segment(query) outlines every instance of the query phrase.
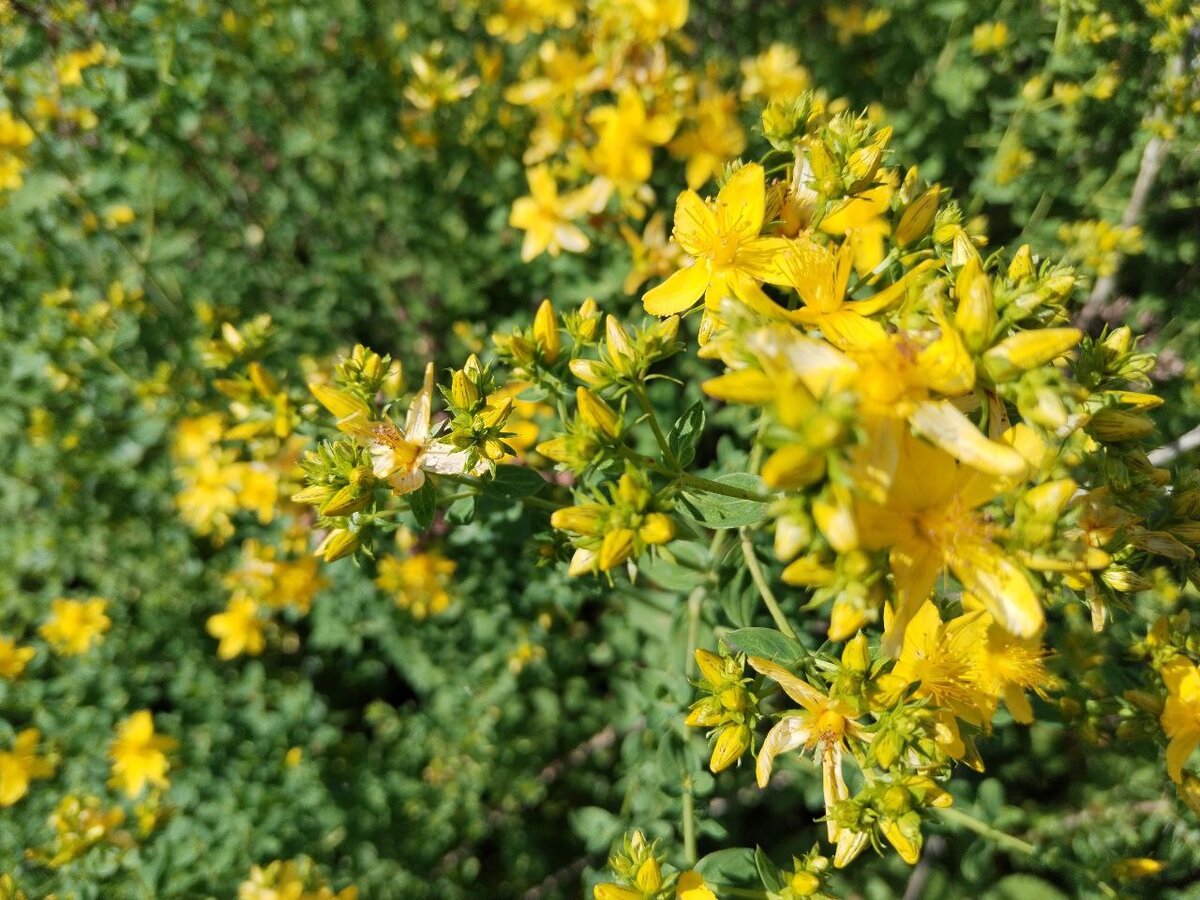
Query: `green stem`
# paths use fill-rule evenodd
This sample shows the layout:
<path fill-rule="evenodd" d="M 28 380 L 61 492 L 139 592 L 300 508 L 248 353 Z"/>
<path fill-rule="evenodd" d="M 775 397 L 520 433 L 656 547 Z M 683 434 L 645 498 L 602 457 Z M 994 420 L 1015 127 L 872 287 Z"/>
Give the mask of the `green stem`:
<path fill-rule="evenodd" d="M 760 503 L 768 503 L 774 501 L 772 496 L 742 489 L 699 476 L 684 472 L 678 475 L 678 479 L 682 485 L 700 490 L 733 498 Z"/>
<path fill-rule="evenodd" d="M 769 503 L 776 499 L 772 496 L 742 489 L 689 473 L 674 471 L 650 458 L 636 452 L 627 447 L 618 447 L 617 452 L 623 457 L 659 474 L 678 481 L 681 486 L 738 499 L 761 503 Z"/>
<path fill-rule="evenodd" d="M 797 635 L 788 622 L 767 581 L 755 554 L 750 531 L 744 528 L 741 531 L 741 545 L 744 559 L 752 580 L 772 617 L 778 630 L 789 638 L 796 639 Z"/>
<path fill-rule="evenodd" d="M 682 822 L 684 849 L 685 857 L 689 866 L 694 866 L 698 859 L 695 825 L 695 808 L 694 800 L 689 784 L 684 790 L 682 797 Z"/>
<path fill-rule="evenodd" d="M 993 840 L 1000 847 L 1025 855 L 1036 855 L 1037 847 L 1030 843 L 998 830 L 968 814 L 952 807 L 937 810 L 938 814 L 948 823 L 960 826 L 975 833 Z"/>
<path fill-rule="evenodd" d="M 662 430 L 644 384 L 639 382 L 633 386 L 632 391 L 648 420 L 664 459 L 673 473 L 681 469 L 677 458 L 672 450 L 666 437 Z"/>

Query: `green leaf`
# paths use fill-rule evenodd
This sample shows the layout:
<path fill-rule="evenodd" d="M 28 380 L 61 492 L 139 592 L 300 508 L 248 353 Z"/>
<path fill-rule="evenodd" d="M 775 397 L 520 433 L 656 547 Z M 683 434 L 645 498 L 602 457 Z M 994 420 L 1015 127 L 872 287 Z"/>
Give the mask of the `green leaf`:
<path fill-rule="evenodd" d="M 731 886 L 757 886 L 760 882 L 754 852 L 748 848 L 727 848 L 707 855 L 700 859 L 694 868 L 706 881 L 716 885 Z"/>
<path fill-rule="evenodd" d="M 684 412 L 673 424 L 668 435 L 668 445 L 682 468 L 686 468 L 694 461 L 698 442 L 703 432 L 706 419 L 705 411 L 701 401 L 697 401 Z"/>
<path fill-rule="evenodd" d="M 768 891 L 776 892 L 781 891 L 786 887 L 786 881 L 781 870 L 760 847 L 756 847 L 754 857 L 757 871 L 763 885 Z"/>
<path fill-rule="evenodd" d="M 720 529 L 756 525 L 767 517 L 767 504 L 756 501 L 740 499 L 707 492 L 687 490 L 681 494 L 680 507 L 683 513 L 706 527 Z M 761 479 L 748 473 L 734 473 L 717 477 L 713 481 L 742 490 L 760 493 L 765 490 Z"/>
<path fill-rule="evenodd" d="M 497 468 L 494 478 L 482 481 L 482 490 L 490 496 L 510 500 L 516 500 L 533 495 L 545 487 L 546 482 L 537 471 L 524 466 L 502 465 Z"/>
<path fill-rule="evenodd" d="M 582 839 L 589 852 L 599 852 L 608 848 L 621 831 L 621 820 L 607 810 L 592 805 L 573 810 L 568 814 L 572 829 Z"/>
<path fill-rule="evenodd" d="M 427 529 L 432 523 L 436 512 L 437 498 L 436 490 L 430 480 L 426 479 L 418 490 L 408 495 L 410 509 L 420 529 Z"/>
<path fill-rule="evenodd" d="M 458 498 L 446 508 L 446 517 L 451 523 L 459 525 L 467 524 L 473 520 L 475 515 L 476 500 L 474 496 Z"/>
<path fill-rule="evenodd" d="M 730 647 L 749 656 L 763 657 L 781 665 L 790 666 L 805 658 L 808 654 L 798 642 L 774 629 L 761 627 L 749 627 L 732 631 L 722 638 Z"/>
<path fill-rule="evenodd" d="M 1001 878 L 990 891 L 984 895 L 985 900 L 1067 900 L 1067 896 L 1051 883 L 1032 875 L 1020 873 L 1014 873 Z"/>

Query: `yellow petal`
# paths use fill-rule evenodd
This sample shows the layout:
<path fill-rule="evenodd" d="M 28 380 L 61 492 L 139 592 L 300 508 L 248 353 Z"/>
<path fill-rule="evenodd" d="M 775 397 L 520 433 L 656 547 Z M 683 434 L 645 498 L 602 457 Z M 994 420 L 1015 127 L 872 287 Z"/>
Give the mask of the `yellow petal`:
<path fill-rule="evenodd" d="M 710 285 L 711 275 L 707 265 L 701 261 L 691 266 L 677 271 L 664 282 L 647 292 L 642 299 L 646 312 L 652 315 L 665 317 L 683 312 L 693 306 Z"/>
<path fill-rule="evenodd" d="M 1023 474 L 1027 468 L 1027 462 L 1016 449 L 987 439 L 972 422 L 950 402 L 944 401 L 921 401 L 909 419 L 913 429 L 959 461 L 969 466 L 990 474 L 1012 476 Z"/>
<path fill-rule="evenodd" d="M 998 546 L 987 541 L 957 542 L 949 558 L 949 565 L 966 590 L 982 602 L 993 618 L 1010 633 L 1025 637 L 1039 633 L 1045 622 L 1042 605 L 1026 573 L 1005 555 Z"/>
<path fill-rule="evenodd" d="M 687 190 L 680 194 L 676 202 L 673 233 L 674 239 L 685 252 L 694 257 L 699 257 L 710 247 L 717 237 L 717 218 L 711 208 L 693 191 Z"/>
<path fill-rule="evenodd" d="M 757 237 L 762 227 L 765 210 L 765 175 L 761 165 L 752 163 L 736 171 L 717 195 L 717 213 L 722 233 L 735 233 L 740 237 L 747 240 Z"/>

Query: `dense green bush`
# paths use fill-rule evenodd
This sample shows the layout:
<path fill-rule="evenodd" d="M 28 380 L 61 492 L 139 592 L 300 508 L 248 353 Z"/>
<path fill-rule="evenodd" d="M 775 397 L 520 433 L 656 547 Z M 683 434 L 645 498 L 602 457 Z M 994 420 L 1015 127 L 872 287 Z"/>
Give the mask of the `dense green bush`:
<path fill-rule="evenodd" d="M 571 897 L 599 879 L 607 853 L 628 827 L 670 839 L 680 815 L 681 773 L 695 772 L 701 849 L 760 844 L 781 861 L 818 839 L 819 778 L 806 768 L 799 787 L 758 792 L 744 772 L 702 772 L 703 740 L 683 726 L 681 712 L 694 698 L 678 658 L 687 623 L 676 589 L 647 597 L 568 577 L 528 548 L 551 540 L 537 520 L 502 502 L 468 524 L 440 525 L 422 545 L 456 563 L 447 612 L 420 621 L 372 583 L 371 562 L 328 565 L 310 613 L 280 611 L 263 655 L 221 660 L 205 622 L 225 608 L 246 538 L 304 544 L 287 528 L 313 525 L 280 494 L 274 523 L 239 505 L 229 539 L 188 526 L 177 498 L 189 477 L 173 448 L 186 421 L 232 406 L 219 381 L 243 379 L 254 361 L 280 381 L 303 437 L 314 436 L 305 384 L 360 341 L 403 360 L 410 388 L 427 358 L 447 366 L 529 316 L 545 294 L 565 309 L 592 295 L 610 313 L 638 308 L 622 290 L 631 256 L 616 238 L 626 210 L 588 217 L 589 252 L 523 262 L 509 210 L 529 190 L 523 158 L 536 114 L 505 99 L 546 35 L 501 41 L 484 26 L 500 5 L 428 0 L 162 0 L 0 3 L 0 328 L 0 634 L 36 651 L 18 678 L 0 678 L 0 753 L 33 727 L 57 770 L 0 814 L 0 867 L 28 897 L 232 897 L 253 867 L 308 855 L 335 889 L 354 884 L 362 897 Z M 1196 423 L 1198 270 L 1195 50 L 1185 4 L 1008 4 L 990 12 L 964 2 L 803 5 L 695 2 L 673 58 L 735 89 L 741 62 L 779 41 L 794 47 L 814 86 L 895 126 L 894 161 L 958 192 L 968 217 L 986 216 L 993 245 L 1063 250 L 1092 278 L 1112 272 L 1117 288 L 1087 312 L 1090 329 L 1128 320 L 1160 349 L 1158 441 L 1166 444 Z M 1127 896 L 1192 897 L 1200 828 L 1167 791 L 1161 770 L 1084 719 L 997 730 L 988 745 L 988 774 L 955 779 L 959 807 L 1048 850 L 1032 861 L 971 832 L 942 827 L 920 867 L 926 898 L 1096 896 L 1106 878 Z M 122 720 L 149 709 L 157 732 L 176 738 L 166 789 L 131 799 L 110 783 L 109 746 Z M 76 657 L 54 652 L 39 630 L 59 598 L 105 598 L 111 625 L 96 646 Z M 124 822 L 61 866 L 52 815 L 68 795 L 124 810 Z M 869 856 L 833 884 L 847 896 L 898 897 L 918 878 L 898 858 Z M 1104 250 L 1092 221 L 1120 225 L 1147 155 L 1163 158 L 1118 255 Z M 737 469 L 746 420 L 723 410 L 699 453 L 717 468 Z M 659 154 L 649 208 L 669 211 L 684 180 L 685 159 Z M 1112 882 L 1113 863 L 1143 856 L 1164 862 L 1164 874 L 1146 882 Z M 750 625 L 749 589 L 738 582 L 721 603 Z M 737 114 L 751 141 L 761 106 L 748 100 Z M 1161 606 L 1149 590 L 1138 608 L 1148 624 Z M 254 459 L 255 442 L 233 442 L 240 459 Z M 665 388 L 655 400 L 684 408 Z"/>

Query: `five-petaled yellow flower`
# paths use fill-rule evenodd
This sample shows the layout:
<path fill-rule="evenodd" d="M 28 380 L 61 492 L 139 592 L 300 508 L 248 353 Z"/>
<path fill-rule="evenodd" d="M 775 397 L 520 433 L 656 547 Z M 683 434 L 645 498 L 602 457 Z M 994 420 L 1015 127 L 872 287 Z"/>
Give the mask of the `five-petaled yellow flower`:
<path fill-rule="evenodd" d="M 235 596 L 230 599 L 225 612 L 212 615 L 207 621 L 208 633 L 220 641 L 217 651 L 218 657 L 224 660 L 232 659 L 242 654 L 257 655 L 261 653 L 265 645 L 263 630 L 263 622 L 259 614 L 258 603 L 252 598 L 245 596 Z"/>
<path fill-rule="evenodd" d="M 113 785 L 124 790 L 129 797 L 136 797 L 141 793 L 148 782 L 156 787 L 166 788 L 169 783 L 166 774 L 170 767 L 166 754 L 177 747 L 178 743 L 174 738 L 155 734 L 153 719 L 149 710 L 139 710 L 118 724 L 116 737 L 109 750 Z"/>
<path fill-rule="evenodd" d="M 761 165 L 751 163 L 734 173 L 713 202 L 707 203 L 691 190 L 683 191 L 677 200 L 673 235 L 675 240 L 694 260 L 693 264 L 678 271 L 642 297 L 646 312 L 659 317 L 685 312 L 704 295 L 707 308 L 715 310 L 726 297 L 744 298 L 758 291 L 760 282 L 779 280 L 775 257 L 789 244 L 784 237 L 761 236 L 765 213 L 765 175 Z"/>
<path fill-rule="evenodd" d="M 38 756 L 36 752 L 40 736 L 39 729 L 31 728 L 19 732 L 14 739 L 12 751 L 0 752 L 0 807 L 11 806 L 20 800 L 28 791 L 30 780 L 51 777 L 55 767 L 49 759 Z"/>
<path fill-rule="evenodd" d="M 36 652 L 32 647 L 20 647 L 14 639 L 6 636 L 0 636 L 0 678 L 15 679 L 19 677 L 28 663 L 35 656 Z"/>
<path fill-rule="evenodd" d="M 1161 724 L 1169 739 L 1166 755 L 1168 774 L 1177 784 L 1183 781 L 1182 767 L 1200 742 L 1200 672 L 1194 663 L 1182 656 L 1175 656 L 1165 665 L 1162 674 L 1168 693 L 1161 717 Z"/>
<path fill-rule="evenodd" d="M 591 242 L 575 222 L 602 204 L 603 196 L 590 186 L 560 195 L 554 176 L 546 166 L 537 166 L 527 172 L 530 194 L 514 201 L 508 224 L 525 231 L 521 252 L 522 261 L 528 262 L 544 252 L 556 257 L 562 250 L 578 254 L 588 249 Z"/>
<path fill-rule="evenodd" d="M 51 617 L 40 627 L 39 632 L 57 654 L 66 656 L 81 655 L 100 643 L 102 636 L 110 627 L 111 621 L 105 613 L 106 601 L 100 598 L 92 598 L 86 601 L 63 599 L 54 600 L 51 605 Z"/>

